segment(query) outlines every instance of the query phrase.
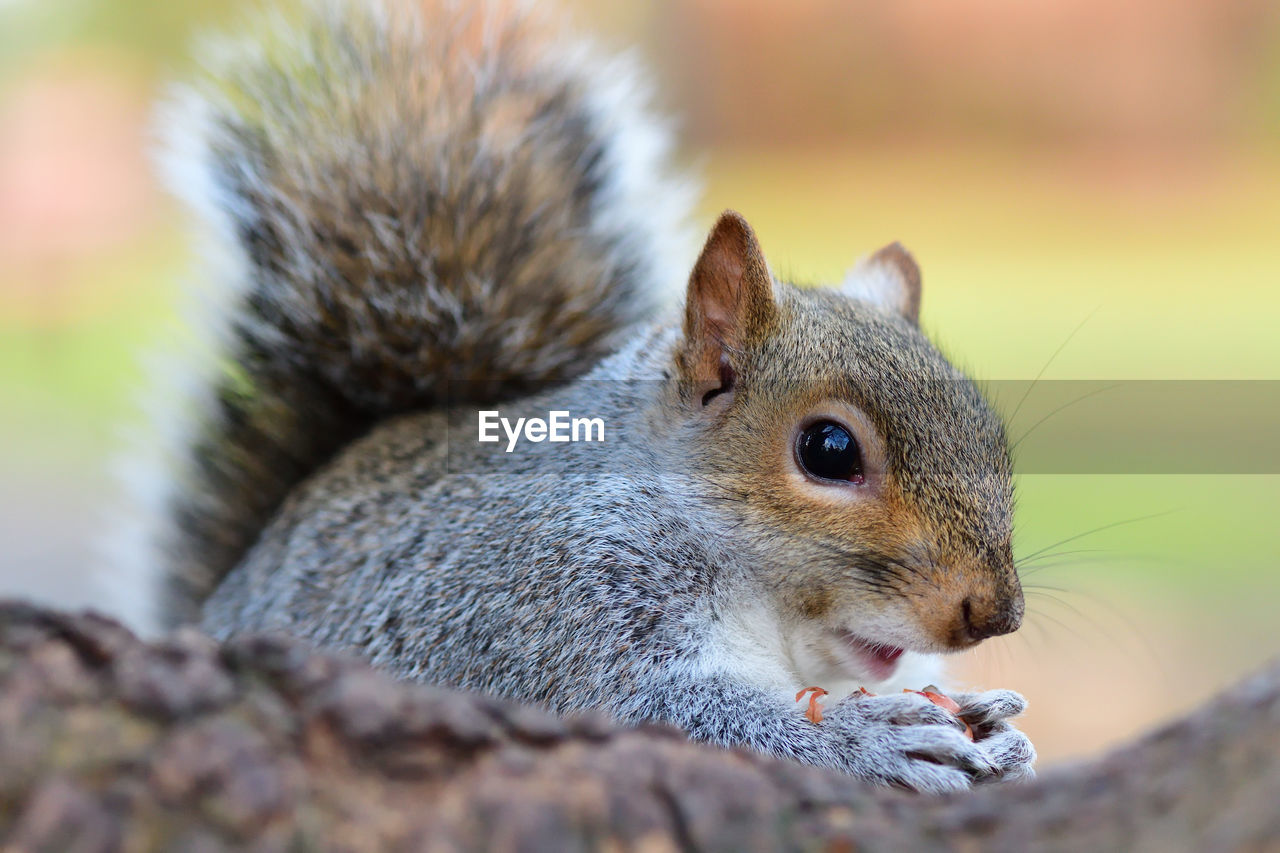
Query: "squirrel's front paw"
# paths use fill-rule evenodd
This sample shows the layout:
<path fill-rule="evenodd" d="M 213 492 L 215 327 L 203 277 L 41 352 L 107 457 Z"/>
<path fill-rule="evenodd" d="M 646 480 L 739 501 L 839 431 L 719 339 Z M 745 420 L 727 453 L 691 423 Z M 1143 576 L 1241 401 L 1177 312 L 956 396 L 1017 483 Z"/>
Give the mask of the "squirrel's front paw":
<path fill-rule="evenodd" d="M 977 741 L 985 750 L 996 767 L 996 773 L 978 778 L 978 782 L 1027 779 L 1034 776 L 1035 749 L 1026 735 L 1014 728 L 1007 720 L 1022 713 L 1026 707 L 1026 701 L 1020 694 L 1009 690 L 991 690 L 986 692 L 950 695 L 960 706 L 959 716 L 972 727 Z"/>
<path fill-rule="evenodd" d="M 917 693 L 876 696 L 855 695 L 841 702 L 826 714 L 822 724 L 838 739 L 842 765 L 849 772 L 879 783 L 930 793 L 968 789 L 973 783 L 1028 773 L 1035 753 L 1026 737 L 1012 728 L 998 712 L 1008 706 L 990 702 L 979 707 L 989 709 L 985 715 L 976 711 L 975 741 L 966 737 L 964 721 Z M 962 703 L 962 716 L 973 725 Z"/>

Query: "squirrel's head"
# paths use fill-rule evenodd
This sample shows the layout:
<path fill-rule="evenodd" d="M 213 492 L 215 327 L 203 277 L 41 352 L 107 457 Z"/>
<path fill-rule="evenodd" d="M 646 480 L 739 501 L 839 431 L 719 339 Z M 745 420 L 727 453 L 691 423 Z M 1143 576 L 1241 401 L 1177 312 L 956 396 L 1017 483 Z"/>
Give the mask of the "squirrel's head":
<path fill-rule="evenodd" d="M 773 281 L 753 231 L 737 213 L 720 217 L 691 275 L 675 376 L 689 429 L 681 434 L 696 445 L 692 465 L 731 521 L 715 535 L 747 557 L 754 578 L 807 648 L 831 669 L 877 681 L 889 676 L 902 649 L 929 652 L 962 649 L 1018 628 L 1025 606 L 1011 551 L 1012 478 L 1003 424 L 974 385 L 935 349 L 917 327 L 921 279 L 914 260 L 896 243 L 858 264 L 840 289 L 801 289 Z"/>

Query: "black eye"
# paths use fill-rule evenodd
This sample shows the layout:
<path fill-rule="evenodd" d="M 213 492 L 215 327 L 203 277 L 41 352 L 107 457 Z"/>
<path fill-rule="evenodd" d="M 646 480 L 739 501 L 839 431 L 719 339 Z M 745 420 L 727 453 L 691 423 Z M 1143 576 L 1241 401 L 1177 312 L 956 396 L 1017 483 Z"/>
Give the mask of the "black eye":
<path fill-rule="evenodd" d="M 860 483 L 864 481 L 862 459 L 857 441 L 848 429 L 834 421 L 820 421 L 806 428 L 798 439 L 797 454 L 803 468 L 815 478 Z"/>

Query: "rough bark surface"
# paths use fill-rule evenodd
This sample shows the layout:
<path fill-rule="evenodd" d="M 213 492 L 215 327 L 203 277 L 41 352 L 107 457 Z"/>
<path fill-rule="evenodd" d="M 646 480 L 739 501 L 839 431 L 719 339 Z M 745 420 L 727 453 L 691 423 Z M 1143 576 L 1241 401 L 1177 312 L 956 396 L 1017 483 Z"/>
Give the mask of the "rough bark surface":
<path fill-rule="evenodd" d="M 939 799 L 872 788 L 838 775 L 753 754 L 694 745 L 666 728 L 621 729 L 601 718 L 558 719 L 542 712 L 489 698 L 398 683 L 357 662 L 314 653 L 283 638 L 249 638 L 221 646 L 194 632 L 179 632 L 161 643 L 145 644 L 111 621 L 91 615 L 73 616 L 12 604 L 0 606 L 0 834 L 10 850 L 293 850 L 304 849 L 695 850 L 1280 849 L 1280 662 L 1189 716 L 1097 762 L 1045 773 L 1033 784 L 993 787 Z"/>

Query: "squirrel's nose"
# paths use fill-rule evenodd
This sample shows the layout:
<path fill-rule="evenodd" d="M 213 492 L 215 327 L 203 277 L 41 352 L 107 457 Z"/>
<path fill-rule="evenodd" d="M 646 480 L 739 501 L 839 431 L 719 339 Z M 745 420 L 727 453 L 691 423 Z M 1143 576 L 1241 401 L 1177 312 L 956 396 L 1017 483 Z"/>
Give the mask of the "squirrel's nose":
<path fill-rule="evenodd" d="M 1021 594 L 1007 599 L 972 598 L 964 598 L 961 607 L 965 634 L 971 641 L 976 642 L 992 637 L 1011 633 L 1020 626 L 1024 608 Z"/>

